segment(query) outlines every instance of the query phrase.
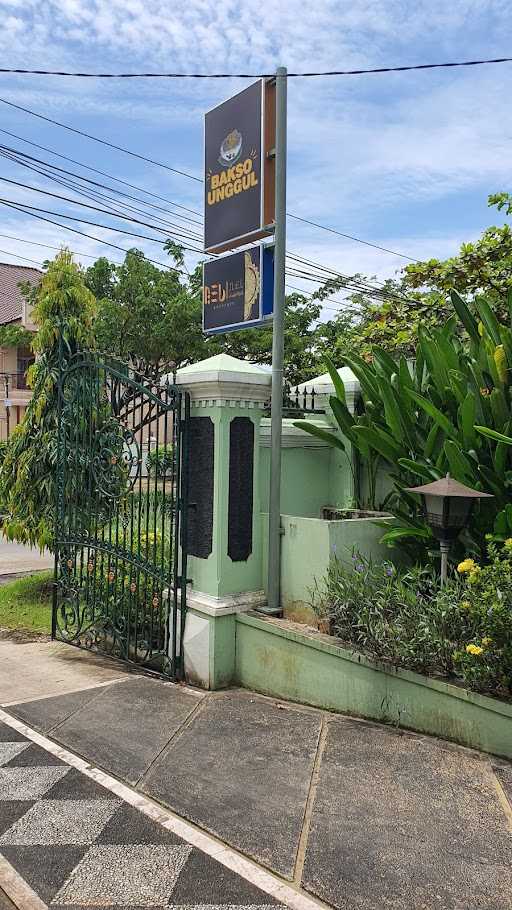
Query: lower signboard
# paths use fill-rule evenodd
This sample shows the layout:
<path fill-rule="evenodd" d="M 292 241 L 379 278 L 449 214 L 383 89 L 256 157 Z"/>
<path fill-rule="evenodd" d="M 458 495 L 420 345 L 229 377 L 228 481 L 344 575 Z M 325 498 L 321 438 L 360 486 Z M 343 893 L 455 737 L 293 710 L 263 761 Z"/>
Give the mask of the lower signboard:
<path fill-rule="evenodd" d="M 203 267 L 203 329 L 205 333 L 217 333 L 253 327 L 264 324 L 272 317 L 273 303 L 274 269 L 273 247 L 260 244 L 249 249 L 214 259 L 205 263 Z"/>

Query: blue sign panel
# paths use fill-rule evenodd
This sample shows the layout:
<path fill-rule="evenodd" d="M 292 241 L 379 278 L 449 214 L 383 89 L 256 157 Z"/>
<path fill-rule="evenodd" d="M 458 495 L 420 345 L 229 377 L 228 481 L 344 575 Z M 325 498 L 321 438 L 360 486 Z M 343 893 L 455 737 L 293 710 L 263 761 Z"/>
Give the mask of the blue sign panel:
<path fill-rule="evenodd" d="M 203 267 L 203 329 L 205 333 L 211 334 L 237 330 L 262 325 L 272 318 L 273 308 L 274 262 L 273 247 L 259 245 L 249 249 L 218 258 L 205 263 Z"/>

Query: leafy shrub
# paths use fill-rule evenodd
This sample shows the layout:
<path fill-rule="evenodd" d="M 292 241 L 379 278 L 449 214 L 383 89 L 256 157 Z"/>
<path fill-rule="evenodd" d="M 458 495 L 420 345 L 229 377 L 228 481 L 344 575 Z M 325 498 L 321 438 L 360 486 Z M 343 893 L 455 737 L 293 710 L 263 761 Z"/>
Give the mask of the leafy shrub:
<path fill-rule="evenodd" d="M 174 461 L 173 448 L 170 444 L 166 446 L 161 446 L 149 453 L 147 457 L 148 476 L 162 478 L 172 476 Z"/>
<path fill-rule="evenodd" d="M 413 367 L 399 354 L 392 355 L 375 346 L 370 364 L 353 351 L 346 351 L 342 362 L 351 368 L 359 381 L 361 390 L 360 408 L 353 415 L 347 407 L 344 384 L 330 361 L 326 361 L 335 389 L 330 404 L 339 432 L 334 434 L 303 420 L 296 423 L 304 430 L 344 450 L 348 443 L 360 454 L 362 471 L 367 473 L 369 487 L 376 457 L 393 486 L 385 508 L 394 515 L 382 539 L 390 545 L 405 546 L 418 562 L 423 560 L 433 539 L 418 496 L 406 491 L 410 487 L 437 480 L 449 472 L 453 478 L 468 486 L 493 495 L 473 510 L 460 544 L 480 555 L 486 552 L 485 534 L 498 514 L 509 506 L 512 483 L 512 449 L 506 442 L 512 435 L 512 317 L 507 324 L 498 321 L 488 302 L 482 296 L 469 305 L 453 290 L 451 298 L 454 313 L 443 328 L 419 331 Z M 507 530 L 512 534 L 512 513 Z"/>
<path fill-rule="evenodd" d="M 318 611 L 330 620 L 332 634 L 376 660 L 430 675 L 457 676 L 471 689 L 506 697 L 512 695 L 512 538 L 501 550 L 494 544 L 489 545 L 489 564 L 481 568 L 471 558 L 459 564 L 459 571 L 440 589 L 434 568 L 417 566 L 402 571 L 387 563 L 376 564 L 358 555 L 353 556 L 353 566 L 347 566 L 336 560 L 331 563 Z"/>

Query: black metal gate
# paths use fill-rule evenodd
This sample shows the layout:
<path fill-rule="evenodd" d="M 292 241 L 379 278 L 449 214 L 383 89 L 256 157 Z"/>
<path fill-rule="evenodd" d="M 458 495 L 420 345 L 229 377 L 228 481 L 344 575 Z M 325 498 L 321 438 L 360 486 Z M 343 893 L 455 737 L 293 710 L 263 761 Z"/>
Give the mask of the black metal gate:
<path fill-rule="evenodd" d="M 183 675 L 183 640 L 186 606 L 187 545 L 187 446 L 190 405 L 188 395 L 174 385 L 148 380 L 128 365 L 96 353 L 80 352 L 69 358 L 61 356 L 59 383 L 59 417 L 56 455 L 57 487 L 55 568 L 52 634 L 55 638 L 83 648 L 100 651 L 174 678 Z"/>

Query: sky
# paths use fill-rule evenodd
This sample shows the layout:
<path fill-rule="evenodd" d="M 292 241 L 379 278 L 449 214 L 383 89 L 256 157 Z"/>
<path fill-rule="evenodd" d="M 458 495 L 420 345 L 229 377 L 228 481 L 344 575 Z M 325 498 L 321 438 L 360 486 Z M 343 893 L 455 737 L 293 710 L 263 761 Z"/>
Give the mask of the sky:
<path fill-rule="evenodd" d="M 510 189 L 512 126 L 512 63 L 459 69 L 289 80 L 288 151 L 288 211 L 396 252 L 389 254 L 288 219 L 288 249 L 345 274 L 361 273 L 381 280 L 394 275 L 409 261 L 397 253 L 416 259 L 454 256 L 463 242 L 473 240 L 489 225 L 504 223 L 501 215 L 487 206 L 488 194 Z M 508 0 L 424 0 L 423 4 L 401 0 L 317 0 L 312 4 L 291 0 L 270 4 L 215 3 L 205 0 L 57 0 L 1 0 L 0 58 L 2 67 L 93 71 L 268 72 L 281 64 L 295 70 L 349 69 L 510 56 L 512 19 Z M 0 74 L 0 97 L 201 178 L 204 112 L 247 85 L 251 80 L 106 80 Z M 25 138 L 163 197 L 155 203 L 192 221 L 175 220 L 193 232 L 200 231 L 201 183 L 138 160 L 51 125 L 0 103 L 0 129 L 17 134 L 19 140 L 0 132 L 1 143 L 95 178 L 94 174 L 26 144 Z M 59 246 L 67 243 L 84 265 L 103 254 L 118 262 L 124 254 L 0 204 L 0 260 L 23 263 L 21 255 L 40 262 L 54 252 L 23 241 Z M 111 228 L 94 228 L 68 221 L 71 226 L 123 247 L 138 245 L 156 261 L 167 261 L 161 245 L 121 235 Z M 2 181 L 0 197 L 71 214 L 78 208 Z M 0 177 L 67 194 L 40 176 L 0 157 Z M 82 211 L 80 217 L 112 223 L 106 216 Z M 289 278 L 291 284 L 313 290 L 315 285 Z M 186 263 L 191 269 L 198 257 L 190 253 Z M 170 201 L 193 210 L 176 209 Z"/>

